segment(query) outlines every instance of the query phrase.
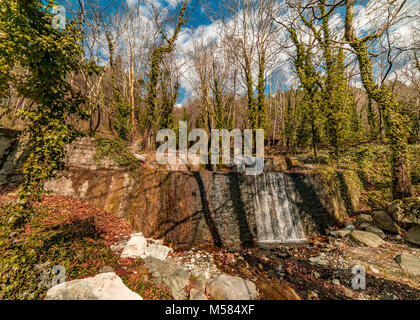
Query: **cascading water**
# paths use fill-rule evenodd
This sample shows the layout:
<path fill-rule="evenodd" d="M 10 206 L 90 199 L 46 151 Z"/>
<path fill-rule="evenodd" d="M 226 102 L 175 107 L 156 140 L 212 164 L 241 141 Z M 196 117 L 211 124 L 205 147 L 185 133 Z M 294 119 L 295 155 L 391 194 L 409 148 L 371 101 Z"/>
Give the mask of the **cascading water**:
<path fill-rule="evenodd" d="M 255 177 L 254 192 L 254 200 L 255 216 L 259 243 L 297 243 L 306 241 L 302 225 L 294 197 L 293 186 L 285 174 L 281 173 L 264 173 Z"/>

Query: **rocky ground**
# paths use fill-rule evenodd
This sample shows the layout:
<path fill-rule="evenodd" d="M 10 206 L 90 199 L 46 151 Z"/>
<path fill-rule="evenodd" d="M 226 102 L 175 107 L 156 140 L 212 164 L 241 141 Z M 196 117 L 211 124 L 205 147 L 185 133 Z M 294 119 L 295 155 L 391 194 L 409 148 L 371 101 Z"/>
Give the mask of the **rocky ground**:
<path fill-rule="evenodd" d="M 98 264 L 98 268 L 92 268 L 90 260 L 86 260 L 92 253 L 79 260 L 89 264 L 90 271 L 85 273 L 68 270 L 68 274 L 75 274 L 64 283 L 49 290 L 46 299 L 76 298 L 81 299 L 107 299 L 111 297 L 130 299 L 171 299 L 181 300 L 232 299 L 297 300 L 350 299 L 387 299 L 391 300 L 420 299 L 420 248 L 418 244 L 418 197 L 411 202 L 395 203 L 380 211 L 359 213 L 340 230 L 330 229 L 327 236 L 309 238 L 307 244 L 298 246 L 266 246 L 231 250 L 212 247 L 197 246 L 179 249 L 165 246 L 162 240 L 145 238 L 141 233 L 133 232 L 126 223 L 77 199 L 54 196 L 47 196 L 42 203 L 42 207 L 48 207 L 53 214 L 42 220 L 56 230 L 66 230 L 77 221 L 89 219 L 96 234 L 105 240 L 104 244 L 114 256 L 105 261 L 91 261 Z M 353 289 L 355 267 L 366 271 L 366 289 Z M 13 203 L 16 199 L 13 190 L 3 189 L 0 195 L 0 204 Z M 44 229 L 27 228 L 23 235 L 33 233 L 40 234 Z M 49 266 L 60 262 L 60 255 L 48 257 L 54 259 Z M 88 234 L 83 234 L 84 241 L 98 241 Z M 81 240 L 71 239 L 72 246 L 77 245 Z M 74 268 L 77 258 L 67 266 Z M 66 234 L 72 237 L 73 231 Z M 100 247 L 101 252 L 107 249 Z"/>

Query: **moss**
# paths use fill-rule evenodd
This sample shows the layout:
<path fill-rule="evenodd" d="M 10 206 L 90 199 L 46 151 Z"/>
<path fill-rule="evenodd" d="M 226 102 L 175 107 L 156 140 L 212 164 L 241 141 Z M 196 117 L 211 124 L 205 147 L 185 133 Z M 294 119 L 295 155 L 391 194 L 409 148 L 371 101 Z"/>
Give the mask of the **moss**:
<path fill-rule="evenodd" d="M 139 159 L 138 161 L 129 149 L 128 149 L 124 140 L 118 138 L 112 139 L 100 137 L 96 137 L 95 140 L 96 152 L 95 157 L 95 161 L 99 163 L 104 159 L 109 158 L 113 160 L 119 167 L 126 168 L 132 171 L 135 171 L 140 168 Z"/>
<path fill-rule="evenodd" d="M 334 208 L 336 218 L 342 221 L 345 219 L 348 214 L 352 214 L 358 207 L 360 197 L 363 191 L 363 185 L 358 176 L 354 171 L 339 170 L 331 167 L 327 167 L 325 168 L 321 168 L 316 170 L 321 179 L 325 191 Z"/>

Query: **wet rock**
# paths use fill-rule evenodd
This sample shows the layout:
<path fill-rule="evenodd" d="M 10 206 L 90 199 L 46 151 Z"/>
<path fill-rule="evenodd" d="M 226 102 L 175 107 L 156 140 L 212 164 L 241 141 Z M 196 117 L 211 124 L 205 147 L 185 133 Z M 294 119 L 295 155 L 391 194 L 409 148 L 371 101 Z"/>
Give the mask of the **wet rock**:
<path fill-rule="evenodd" d="M 189 273 L 183 268 L 173 264 L 165 262 L 161 260 L 151 257 L 147 257 L 144 261 L 146 267 L 154 278 L 160 283 L 168 288 L 170 295 L 176 300 L 187 300 L 187 294 L 185 290 L 186 285 L 189 283 L 190 277 Z"/>
<path fill-rule="evenodd" d="M 393 233 L 397 233 L 399 232 L 399 228 L 398 227 L 392 218 L 386 212 L 382 211 L 378 211 L 373 215 L 373 220 L 376 225 L 383 230 Z"/>
<path fill-rule="evenodd" d="M 258 293 L 254 282 L 248 281 L 238 277 L 234 277 L 223 274 L 210 281 L 207 285 L 207 291 L 211 296 L 217 300 L 253 300 L 257 299 Z"/>
<path fill-rule="evenodd" d="M 351 231 L 347 229 L 341 229 L 343 230 L 331 231 L 330 234 L 331 236 L 338 237 L 345 237 L 349 234 L 350 234 Z"/>
<path fill-rule="evenodd" d="M 360 214 L 356 219 L 356 224 L 360 226 L 361 225 L 364 223 L 366 223 L 371 224 L 373 221 L 372 216 L 365 214 Z"/>
<path fill-rule="evenodd" d="M 145 237 L 144 237 L 142 233 L 137 233 L 131 235 L 122 252 L 121 255 L 122 258 L 131 258 L 135 259 L 139 258 L 144 257 L 145 252 L 147 245 L 147 241 Z"/>
<path fill-rule="evenodd" d="M 410 229 L 406 235 L 406 240 L 409 241 L 409 242 L 420 246 L 420 226 L 413 227 L 415 228 Z"/>
<path fill-rule="evenodd" d="M 349 236 L 353 244 L 360 246 L 363 246 L 378 247 L 383 245 L 387 243 L 375 234 L 363 231 L 355 230 Z"/>
<path fill-rule="evenodd" d="M 396 262 L 400 265 L 401 268 L 413 275 L 420 275 L 420 258 L 416 256 L 410 254 L 404 253 L 401 254 L 395 257 Z"/>
<path fill-rule="evenodd" d="M 193 287 L 190 291 L 189 301 L 190 300 L 208 300 L 205 294 L 204 295 L 201 291 L 194 288 Z"/>
<path fill-rule="evenodd" d="M 127 288 L 119 277 L 114 273 L 103 273 L 91 278 L 69 281 L 56 286 L 48 290 L 45 300 L 143 300 L 141 296 Z"/>
<path fill-rule="evenodd" d="M 371 226 L 371 225 L 367 227 L 366 227 L 365 231 L 368 232 L 372 233 L 376 235 L 382 239 L 385 239 L 386 236 L 384 232 L 379 228 L 375 226 Z"/>

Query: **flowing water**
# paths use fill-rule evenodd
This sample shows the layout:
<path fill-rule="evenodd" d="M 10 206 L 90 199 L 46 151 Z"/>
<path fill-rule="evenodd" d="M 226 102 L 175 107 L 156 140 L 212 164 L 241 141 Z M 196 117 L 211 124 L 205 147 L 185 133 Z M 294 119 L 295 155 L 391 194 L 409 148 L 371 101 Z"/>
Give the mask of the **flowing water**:
<path fill-rule="evenodd" d="M 255 177 L 254 191 L 254 200 L 255 216 L 259 243 L 298 243 L 306 241 L 302 225 L 297 207 L 295 203 L 295 195 L 292 183 L 284 173 L 264 173 Z"/>

